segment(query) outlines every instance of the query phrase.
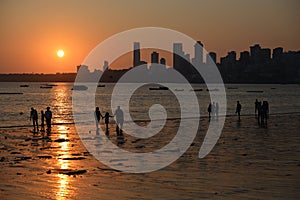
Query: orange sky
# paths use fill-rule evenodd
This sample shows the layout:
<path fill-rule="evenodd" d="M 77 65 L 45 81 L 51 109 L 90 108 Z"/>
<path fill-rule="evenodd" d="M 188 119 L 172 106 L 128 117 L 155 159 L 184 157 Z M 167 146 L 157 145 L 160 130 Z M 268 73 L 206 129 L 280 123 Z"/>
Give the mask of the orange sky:
<path fill-rule="evenodd" d="M 226 55 L 228 51 L 234 50 L 238 52 L 248 49 L 251 44 L 260 43 L 263 47 L 274 48 L 280 46 L 287 50 L 300 50 L 300 13 L 300 0 L 253 0 L 249 1 L 243 0 L 162 0 L 141 1 L 137 0 L 108 0 L 104 1 L 98 0 L 90 0 L 84 1 L 74 0 L 70 1 L 64 0 L 39 1 L 35 0 L 0 0 L 0 73 L 42 73 L 75 72 L 76 68 L 93 48 L 102 41 L 112 35 L 125 30 L 138 27 L 153 26 L 168 28 L 182 32 L 197 40 L 201 40 L 206 50 L 217 52 L 218 58 Z M 57 58 L 56 53 L 57 49 L 62 49 L 66 52 L 64 58 Z"/>

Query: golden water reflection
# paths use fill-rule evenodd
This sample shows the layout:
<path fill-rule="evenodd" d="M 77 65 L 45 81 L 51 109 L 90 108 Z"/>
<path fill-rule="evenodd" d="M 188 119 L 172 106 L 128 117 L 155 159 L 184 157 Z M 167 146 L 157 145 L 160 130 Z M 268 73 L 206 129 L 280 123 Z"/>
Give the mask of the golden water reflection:
<path fill-rule="evenodd" d="M 67 175 L 58 173 L 57 175 L 58 177 L 58 190 L 56 193 L 56 199 L 59 200 L 63 200 L 67 198 L 68 198 L 70 192 L 69 187 L 70 189 L 70 177 Z M 59 157 L 57 164 L 60 171 L 67 170 L 69 169 L 69 160 L 64 160 L 61 158 L 65 158 L 70 157 L 69 146 L 69 142 L 68 141 L 60 143 L 61 148 L 60 149 L 57 153 L 58 153 Z M 67 127 L 63 125 L 58 125 L 60 126 L 57 126 L 58 135 L 59 139 L 68 139 L 68 127 Z"/>

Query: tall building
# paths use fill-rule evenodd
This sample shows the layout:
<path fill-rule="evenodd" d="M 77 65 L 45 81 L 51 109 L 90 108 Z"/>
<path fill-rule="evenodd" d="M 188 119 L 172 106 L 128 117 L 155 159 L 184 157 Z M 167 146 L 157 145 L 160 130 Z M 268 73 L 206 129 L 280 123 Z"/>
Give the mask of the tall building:
<path fill-rule="evenodd" d="M 104 61 L 103 68 L 102 67 L 103 73 L 107 68 L 108 70 L 108 64 L 109 66 L 108 61 Z"/>
<path fill-rule="evenodd" d="M 151 55 L 151 63 L 159 63 L 159 53 L 158 53 L 154 51 Z"/>
<path fill-rule="evenodd" d="M 197 42 L 194 46 L 194 58 L 192 60 L 193 65 L 196 66 L 201 66 L 203 63 L 203 43 L 202 45 L 201 41 L 197 41 Z"/>
<path fill-rule="evenodd" d="M 134 42 L 134 48 L 133 63 L 133 67 L 135 67 L 139 65 L 140 65 L 141 61 L 140 58 L 140 43 L 138 42 Z"/>
<path fill-rule="evenodd" d="M 283 48 L 282 47 L 278 47 L 274 49 L 273 50 L 272 59 L 276 60 L 281 58 L 283 54 Z"/>
<path fill-rule="evenodd" d="M 214 52 L 209 52 L 206 56 L 206 64 L 216 64 L 217 54 Z"/>
<path fill-rule="evenodd" d="M 244 52 L 240 52 L 240 56 L 239 61 L 242 65 L 248 65 L 250 62 L 250 55 L 249 51 L 242 51 Z"/>

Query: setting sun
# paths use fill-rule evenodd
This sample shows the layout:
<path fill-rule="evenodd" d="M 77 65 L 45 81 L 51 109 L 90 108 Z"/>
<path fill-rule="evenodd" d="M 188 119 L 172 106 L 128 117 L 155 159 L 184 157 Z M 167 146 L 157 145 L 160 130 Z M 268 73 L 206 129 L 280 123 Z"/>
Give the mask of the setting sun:
<path fill-rule="evenodd" d="M 57 51 L 57 56 L 61 58 L 62 57 L 64 56 L 64 51 L 60 49 L 60 50 Z"/>

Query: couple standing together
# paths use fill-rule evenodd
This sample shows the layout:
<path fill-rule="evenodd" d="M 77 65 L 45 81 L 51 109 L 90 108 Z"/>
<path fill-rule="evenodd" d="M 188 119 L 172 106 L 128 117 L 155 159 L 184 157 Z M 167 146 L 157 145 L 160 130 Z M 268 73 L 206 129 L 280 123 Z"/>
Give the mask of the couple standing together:
<path fill-rule="evenodd" d="M 104 116 L 101 113 L 99 107 L 96 107 L 95 114 L 96 127 L 97 131 L 99 129 L 98 126 L 100 122 L 101 117 L 105 119 L 106 131 L 106 133 L 108 133 L 108 129 L 109 119 L 110 117 L 116 117 L 116 130 L 118 135 L 121 134 L 122 134 L 122 129 L 124 121 L 124 115 L 122 109 L 121 110 L 119 105 L 115 111 L 114 115 L 112 116 L 107 112 L 106 112 Z"/>

